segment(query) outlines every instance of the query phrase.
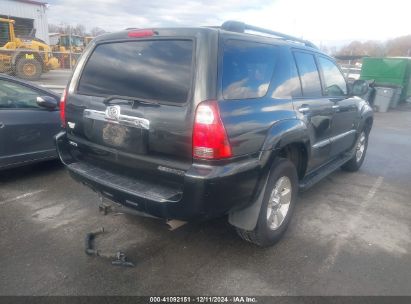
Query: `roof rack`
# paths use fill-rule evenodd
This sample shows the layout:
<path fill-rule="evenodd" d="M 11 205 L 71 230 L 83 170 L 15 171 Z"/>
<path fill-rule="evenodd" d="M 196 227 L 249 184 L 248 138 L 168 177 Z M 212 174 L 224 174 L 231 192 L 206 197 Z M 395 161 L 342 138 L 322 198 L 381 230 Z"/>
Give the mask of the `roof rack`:
<path fill-rule="evenodd" d="M 297 42 L 301 43 L 309 47 L 313 48 L 318 49 L 316 45 L 315 45 L 309 41 L 305 40 L 292 36 L 278 32 L 263 28 L 258 27 L 244 23 L 245 22 L 233 21 L 225 21 L 220 28 L 224 30 L 229 31 L 241 33 L 245 33 L 246 30 L 250 30 L 256 32 L 272 35 L 280 38 L 285 40 Z"/>

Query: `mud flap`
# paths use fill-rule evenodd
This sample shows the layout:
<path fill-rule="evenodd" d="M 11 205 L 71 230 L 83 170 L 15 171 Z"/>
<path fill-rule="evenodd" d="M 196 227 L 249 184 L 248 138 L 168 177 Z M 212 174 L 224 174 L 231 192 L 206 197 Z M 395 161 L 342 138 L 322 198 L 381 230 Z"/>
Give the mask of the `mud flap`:
<path fill-rule="evenodd" d="M 252 204 L 242 209 L 234 210 L 229 212 L 228 220 L 230 224 L 238 228 L 248 231 L 253 231 L 256 227 L 264 197 L 269 177 L 275 163 L 275 159 L 277 156 L 277 150 L 266 150 L 260 156 L 261 163 L 265 164 L 261 178 L 260 183 L 263 183 L 260 190 L 258 195 Z"/>
<path fill-rule="evenodd" d="M 253 231 L 256 226 L 258 219 L 265 192 L 269 174 L 264 182 L 264 185 L 255 201 L 249 206 L 243 209 L 233 211 L 229 212 L 228 220 L 230 224 L 238 228 L 249 231 Z"/>

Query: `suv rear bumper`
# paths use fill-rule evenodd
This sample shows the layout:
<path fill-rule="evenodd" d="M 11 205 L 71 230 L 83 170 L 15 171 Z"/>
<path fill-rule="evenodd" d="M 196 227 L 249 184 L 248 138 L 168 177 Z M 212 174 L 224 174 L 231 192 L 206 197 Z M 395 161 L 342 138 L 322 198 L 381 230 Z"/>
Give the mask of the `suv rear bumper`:
<path fill-rule="evenodd" d="M 75 159 L 71 152 L 71 147 L 67 140 L 65 132 L 60 132 L 55 139 L 58 154 L 61 160 L 66 166 L 73 178 L 87 185 L 104 196 L 129 208 L 160 218 L 187 220 L 213 218 L 224 214 L 234 208 L 238 208 L 251 202 L 257 188 L 257 184 L 261 171 L 259 158 L 251 158 L 233 163 L 217 166 L 194 164 L 185 172 L 183 184 L 179 187 L 171 187 L 149 182 L 143 179 L 138 180 L 116 174 L 90 164 L 81 162 Z"/>

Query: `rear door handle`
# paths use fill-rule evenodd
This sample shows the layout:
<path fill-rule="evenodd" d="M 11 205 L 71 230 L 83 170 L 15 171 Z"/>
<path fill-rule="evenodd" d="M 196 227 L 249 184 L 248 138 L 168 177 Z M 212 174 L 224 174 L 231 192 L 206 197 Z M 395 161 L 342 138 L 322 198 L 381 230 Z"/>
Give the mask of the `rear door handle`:
<path fill-rule="evenodd" d="M 5 124 L 2 122 L 0 122 L 0 129 L 4 128 Z"/>
<path fill-rule="evenodd" d="M 307 113 L 308 111 L 309 113 L 310 108 L 307 106 L 303 106 L 299 108 L 298 111 L 303 114 Z"/>

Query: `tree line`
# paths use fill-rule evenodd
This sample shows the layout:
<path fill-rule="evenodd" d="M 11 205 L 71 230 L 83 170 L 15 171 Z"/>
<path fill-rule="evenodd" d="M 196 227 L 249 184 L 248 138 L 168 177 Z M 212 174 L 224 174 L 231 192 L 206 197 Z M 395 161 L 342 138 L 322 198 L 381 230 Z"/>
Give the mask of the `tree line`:
<path fill-rule="evenodd" d="M 371 40 L 363 42 L 359 41 L 353 41 L 347 44 L 338 50 L 334 47 L 326 48 L 328 47 L 322 47 L 322 49 L 333 56 L 359 56 L 382 57 L 393 57 L 400 56 L 411 57 L 411 35 L 407 35 L 384 41 L 385 42 L 379 41 Z"/>
<path fill-rule="evenodd" d="M 83 36 L 90 36 L 95 37 L 103 34 L 107 32 L 103 29 L 99 27 L 94 27 L 89 31 L 87 31 L 85 26 L 81 24 L 77 24 L 73 26 L 72 25 L 62 24 L 58 25 L 54 24 L 50 24 L 48 25 L 49 31 L 49 33 L 53 33 L 68 34 Z"/>

